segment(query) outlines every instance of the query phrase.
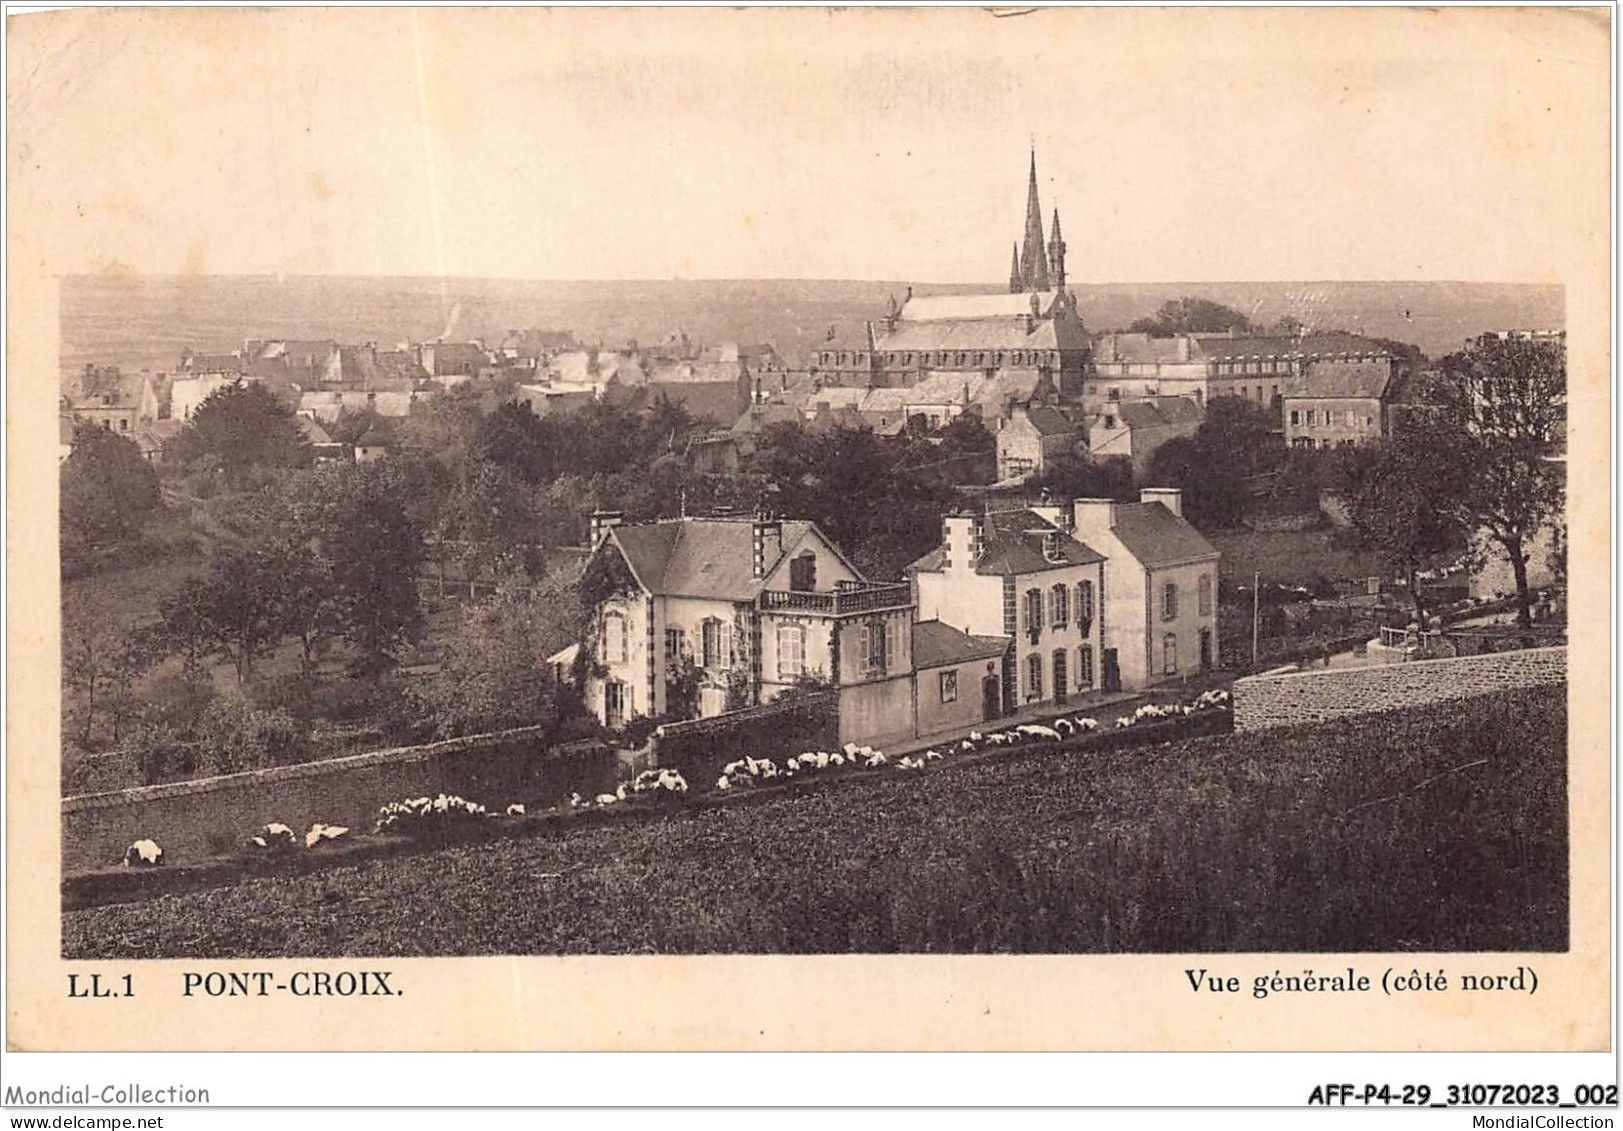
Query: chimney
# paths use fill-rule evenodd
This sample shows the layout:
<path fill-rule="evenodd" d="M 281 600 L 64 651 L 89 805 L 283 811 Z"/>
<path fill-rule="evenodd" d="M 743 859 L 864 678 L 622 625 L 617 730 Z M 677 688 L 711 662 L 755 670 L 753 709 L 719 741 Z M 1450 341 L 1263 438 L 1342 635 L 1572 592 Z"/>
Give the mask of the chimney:
<path fill-rule="evenodd" d="M 763 579 L 769 567 L 775 563 L 782 553 L 782 523 L 763 508 L 758 510 L 753 525 L 752 550 L 752 578 Z"/>
<path fill-rule="evenodd" d="M 615 511 L 595 510 L 590 516 L 589 539 L 590 549 L 595 550 L 602 542 L 610 530 L 623 524 L 623 512 Z"/>
<path fill-rule="evenodd" d="M 982 554 L 984 547 L 984 519 L 979 515 L 966 510 L 949 514 L 943 519 L 943 543 L 946 559 L 945 564 L 947 569 L 954 569 L 961 565 L 972 568 Z"/>
<path fill-rule="evenodd" d="M 1175 516 L 1182 518 L 1181 489 L 1161 487 L 1145 487 L 1140 490 L 1140 501 L 1145 504 L 1156 503 L 1161 503 Z"/>
<path fill-rule="evenodd" d="M 1031 505 L 1028 509 L 1057 528 L 1064 530 L 1069 529 L 1071 522 L 1070 508 L 1060 501 L 1053 500 L 1045 490 L 1040 501 Z"/>
<path fill-rule="evenodd" d="M 1073 517 L 1072 526 L 1076 537 L 1083 542 L 1091 535 L 1113 530 L 1116 525 L 1116 501 L 1106 498 L 1080 498 L 1074 500 L 1072 505 Z"/>

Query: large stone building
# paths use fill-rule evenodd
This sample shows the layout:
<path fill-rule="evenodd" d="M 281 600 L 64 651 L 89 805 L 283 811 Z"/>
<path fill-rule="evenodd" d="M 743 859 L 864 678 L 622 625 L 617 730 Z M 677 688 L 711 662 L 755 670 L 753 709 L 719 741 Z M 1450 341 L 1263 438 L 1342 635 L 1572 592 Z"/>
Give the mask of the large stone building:
<path fill-rule="evenodd" d="M 1386 432 L 1386 401 L 1392 373 L 1389 361 L 1380 358 L 1353 361 L 1329 360 L 1310 363 L 1301 376 L 1287 378 L 1282 397 L 1285 442 L 1296 448 L 1328 448 L 1368 443 L 1381 439 Z"/>
<path fill-rule="evenodd" d="M 1296 335 L 1181 334 L 1159 338 L 1143 333 L 1102 334 L 1094 346 L 1091 369 L 1084 387 L 1084 402 L 1090 414 L 1100 412 L 1110 403 L 1161 396 L 1189 396 L 1202 406 L 1215 396 L 1238 396 L 1278 411 L 1288 385 L 1295 381 L 1297 389 L 1311 387 L 1312 372 L 1332 373 L 1321 362 L 1356 363 L 1391 378 L 1394 358 L 1388 350 L 1377 342 L 1347 333 L 1312 333 Z"/>
<path fill-rule="evenodd" d="M 1008 293 L 914 297 L 910 291 L 900 305 L 893 299 L 885 318 L 867 323 L 855 336 L 843 336 L 833 327 L 808 369 L 824 386 L 909 387 L 941 373 L 992 376 L 1008 373 L 1043 374 L 1061 395 L 1080 395 L 1092 343 L 1079 315 L 1075 296 L 1066 288 L 1065 247 L 1057 209 L 1045 247 L 1034 157 L 1029 172 L 1024 244 L 1016 243 Z"/>

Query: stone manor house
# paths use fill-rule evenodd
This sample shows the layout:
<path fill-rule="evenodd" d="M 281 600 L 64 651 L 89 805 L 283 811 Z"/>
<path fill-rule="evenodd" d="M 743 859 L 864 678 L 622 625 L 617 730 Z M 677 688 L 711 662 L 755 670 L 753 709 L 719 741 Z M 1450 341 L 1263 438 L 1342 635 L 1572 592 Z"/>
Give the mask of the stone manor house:
<path fill-rule="evenodd" d="M 612 512 L 592 518 L 592 557 L 622 584 L 602 595 L 588 632 L 583 693 L 587 706 L 606 727 L 667 714 L 673 678 L 682 672 L 697 680 L 697 709 L 702 718 L 766 703 L 808 679 L 838 695 L 841 740 L 885 744 L 949 734 L 1019 711 L 1063 707 L 1098 692 L 1134 690 L 1206 670 L 1217 663 L 1217 552 L 1182 518 L 1180 491 L 1147 488 L 1137 503 L 1085 499 L 947 515 L 941 544 L 909 567 L 906 583 L 867 580 L 813 523 L 765 515 L 675 518 L 627 526 Z"/>

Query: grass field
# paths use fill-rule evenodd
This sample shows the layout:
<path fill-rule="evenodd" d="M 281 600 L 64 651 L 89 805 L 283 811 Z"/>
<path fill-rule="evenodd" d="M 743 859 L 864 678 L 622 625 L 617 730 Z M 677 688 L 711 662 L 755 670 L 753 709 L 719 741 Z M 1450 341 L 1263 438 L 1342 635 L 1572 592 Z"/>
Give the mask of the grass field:
<path fill-rule="evenodd" d="M 996 762 L 892 775 L 801 795 L 678 810 L 648 823 L 458 847 L 64 915 L 64 955 L 73 958 L 340 956 L 587 953 L 1122 952 L 1561 950 L 1567 945 L 1565 689 L 1550 688 L 1298 729 L 1236 735 L 1100 755 L 1026 754 Z"/>
<path fill-rule="evenodd" d="M 1328 530 L 1304 531 L 1256 532 L 1243 530 L 1206 534 L 1208 541 L 1222 553 L 1220 568 L 1222 579 L 1234 584 L 1250 586 L 1254 573 L 1260 573 L 1264 580 L 1283 584 L 1310 586 L 1318 578 L 1330 579 L 1367 577 L 1382 573 L 1378 561 L 1371 555 L 1330 548 Z"/>

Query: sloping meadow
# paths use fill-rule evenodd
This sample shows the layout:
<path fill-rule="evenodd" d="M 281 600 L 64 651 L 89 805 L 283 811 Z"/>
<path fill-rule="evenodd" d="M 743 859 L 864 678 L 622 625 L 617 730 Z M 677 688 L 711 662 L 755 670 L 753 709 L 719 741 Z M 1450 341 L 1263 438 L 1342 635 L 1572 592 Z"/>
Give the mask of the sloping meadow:
<path fill-rule="evenodd" d="M 674 809 L 661 820 L 578 830 L 565 837 L 498 840 L 65 915 L 64 954 L 78 958 L 623 953 L 1078 953 L 1127 952 L 1563 950 L 1568 942 L 1565 688 L 1549 687 L 1330 723 L 1101 753 L 1022 748 L 1001 758 L 878 777 L 851 787 L 752 798 L 745 804 Z"/>

